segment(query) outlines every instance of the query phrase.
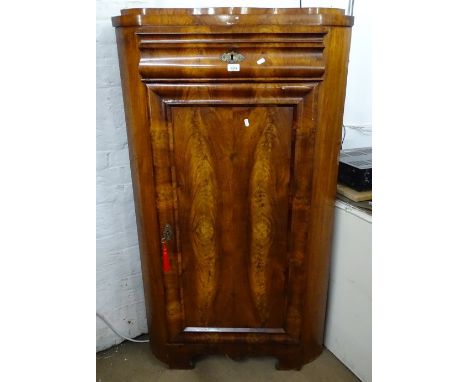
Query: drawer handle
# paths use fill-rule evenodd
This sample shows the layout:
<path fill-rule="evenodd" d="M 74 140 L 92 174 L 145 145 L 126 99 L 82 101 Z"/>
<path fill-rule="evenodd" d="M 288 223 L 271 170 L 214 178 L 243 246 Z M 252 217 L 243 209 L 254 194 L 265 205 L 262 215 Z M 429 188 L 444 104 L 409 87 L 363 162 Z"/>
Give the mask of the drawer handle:
<path fill-rule="evenodd" d="M 241 54 L 240 53 L 233 51 L 229 51 L 231 52 L 227 52 L 221 55 L 221 60 L 230 64 L 233 64 L 238 63 L 244 60 L 246 58 Z"/>

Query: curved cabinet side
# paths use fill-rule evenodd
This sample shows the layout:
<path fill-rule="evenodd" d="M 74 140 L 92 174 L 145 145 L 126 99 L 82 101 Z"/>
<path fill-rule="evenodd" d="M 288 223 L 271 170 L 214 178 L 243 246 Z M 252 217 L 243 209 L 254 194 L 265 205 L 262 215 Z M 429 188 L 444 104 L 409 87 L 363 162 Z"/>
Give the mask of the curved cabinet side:
<path fill-rule="evenodd" d="M 148 110 L 146 102 L 147 96 L 147 89 L 141 81 L 138 71 L 139 55 L 136 34 L 136 28 L 116 28 L 116 34 L 127 131 L 135 206 L 145 297 L 147 320 L 152 350 L 157 357 L 163 360 L 168 360 L 163 347 L 167 337 L 165 323 L 164 289 L 161 276 L 162 272 L 160 263 L 161 253 L 157 234 L 160 230 L 156 214 L 154 180 Z"/>

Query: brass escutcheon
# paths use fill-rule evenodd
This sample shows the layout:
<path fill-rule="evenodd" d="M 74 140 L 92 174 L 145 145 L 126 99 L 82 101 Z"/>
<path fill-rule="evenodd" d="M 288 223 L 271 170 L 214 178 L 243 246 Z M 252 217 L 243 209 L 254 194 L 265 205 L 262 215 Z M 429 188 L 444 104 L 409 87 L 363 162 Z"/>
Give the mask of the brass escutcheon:
<path fill-rule="evenodd" d="M 173 230 L 171 225 L 170 224 L 166 224 L 163 230 L 162 236 L 161 238 L 161 242 L 167 242 L 173 239 Z"/>
<path fill-rule="evenodd" d="M 230 64 L 233 64 L 238 63 L 244 60 L 246 58 L 241 54 L 240 53 L 233 51 L 229 51 L 231 52 L 227 52 L 221 55 L 221 60 Z"/>

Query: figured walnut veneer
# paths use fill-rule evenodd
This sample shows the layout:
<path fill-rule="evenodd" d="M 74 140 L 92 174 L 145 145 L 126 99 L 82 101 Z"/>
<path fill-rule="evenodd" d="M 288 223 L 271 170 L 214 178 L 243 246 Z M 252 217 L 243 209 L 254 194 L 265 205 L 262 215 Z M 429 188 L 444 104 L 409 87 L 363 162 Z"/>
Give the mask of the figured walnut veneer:
<path fill-rule="evenodd" d="M 117 39 L 123 90 L 151 347 L 155 355 L 173 368 L 190 368 L 194 357 L 209 354 L 226 354 L 234 358 L 270 354 L 278 358 L 280 369 L 299 368 L 320 354 L 322 347 L 329 265 L 329 252 L 352 17 L 345 16 L 341 10 L 313 8 L 298 9 L 204 8 L 198 9 L 130 9 L 113 18 Z M 162 272 L 161 233 L 167 223 L 173 228 L 174 236 L 167 244 L 171 266 L 170 272 Z M 242 54 L 239 71 L 229 71 L 221 56 L 232 51 Z"/>

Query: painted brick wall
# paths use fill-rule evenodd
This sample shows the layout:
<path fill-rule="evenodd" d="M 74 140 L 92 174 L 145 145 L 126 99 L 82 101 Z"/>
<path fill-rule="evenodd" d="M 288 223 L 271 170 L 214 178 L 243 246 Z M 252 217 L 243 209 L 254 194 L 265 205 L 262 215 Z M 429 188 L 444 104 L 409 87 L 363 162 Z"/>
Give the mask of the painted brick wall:
<path fill-rule="evenodd" d="M 134 207 L 126 130 L 125 125 L 122 96 L 114 29 L 111 24 L 111 16 L 118 15 L 121 8 L 143 7 L 149 2 L 127 1 L 111 1 L 97 0 L 96 5 L 97 20 L 96 27 L 96 77 L 97 81 L 96 96 L 97 103 L 96 170 L 97 181 L 96 200 L 96 254 L 97 258 L 96 293 L 96 309 L 106 317 L 116 328 L 129 337 L 134 337 L 142 333 L 147 333 L 147 329 Z M 121 338 L 113 333 L 100 319 L 96 317 L 96 349 L 101 350 L 121 342 Z"/>

